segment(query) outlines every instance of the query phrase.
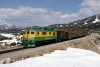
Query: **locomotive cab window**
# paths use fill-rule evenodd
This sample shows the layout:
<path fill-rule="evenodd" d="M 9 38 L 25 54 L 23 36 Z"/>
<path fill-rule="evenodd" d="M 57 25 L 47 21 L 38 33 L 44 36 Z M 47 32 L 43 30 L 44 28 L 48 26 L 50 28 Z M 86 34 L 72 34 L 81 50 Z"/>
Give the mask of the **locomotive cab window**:
<path fill-rule="evenodd" d="M 34 34 L 33 30 L 31 33 L 32 34 Z"/>
<path fill-rule="evenodd" d="M 30 34 L 30 31 L 27 31 L 27 34 Z"/>

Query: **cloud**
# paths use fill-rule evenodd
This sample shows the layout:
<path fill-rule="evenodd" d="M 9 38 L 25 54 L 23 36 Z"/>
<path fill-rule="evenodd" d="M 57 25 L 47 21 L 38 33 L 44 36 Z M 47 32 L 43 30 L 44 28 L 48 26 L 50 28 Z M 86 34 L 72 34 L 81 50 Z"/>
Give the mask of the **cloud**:
<path fill-rule="evenodd" d="M 80 19 L 94 15 L 99 14 L 100 12 L 100 3 L 99 5 L 100 1 L 100 0 L 82 0 L 84 1 L 80 4 L 79 5 L 80 8 L 77 13 L 67 14 L 62 15 L 61 17 L 64 18 L 72 18 L 72 20 L 75 20 Z"/>
<path fill-rule="evenodd" d="M 2 19 L 8 21 L 13 24 L 18 26 L 22 25 L 20 26 L 28 26 L 37 25 L 41 25 L 41 26 L 45 24 L 45 25 L 52 24 L 55 22 L 56 24 L 58 22 L 59 23 L 60 18 L 61 20 L 60 16 L 62 15 L 62 12 L 56 12 L 52 10 L 50 11 L 46 10 L 48 9 L 39 8 L 25 7 L 21 7 L 23 6 L 16 8 L 18 9 L 8 8 L 0 8 L 0 19 Z"/>
<path fill-rule="evenodd" d="M 100 0 L 85 0 L 79 5 L 84 7 L 85 6 L 95 8 L 99 8 L 100 6 Z"/>
<path fill-rule="evenodd" d="M 37 25 L 41 26 L 53 24 L 63 23 L 67 23 L 80 19 L 91 16 L 97 14 L 99 14 L 100 12 L 100 7 L 99 9 L 100 5 L 100 0 L 83 0 L 83 2 L 77 6 L 81 7 L 80 8 L 77 13 L 67 14 L 68 13 L 63 14 L 62 12 L 58 12 L 53 10 L 50 10 L 42 8 L 37 8 L 27 7 L 21 6 L 15 9 L 11 8 L 0 8 L 0 20 L 4 20 L 4 21 L 8 22 L 17 26 L 23 26 L 25 27 Z"/>
<path fill-rule="evenodd" d="M 79 5 L 84 8 L 80 9 L 80 12 L 83 12 L 90 15 L 91 13 L 91 15 L 100 13 L 99 10 L 100 12 L 100 0 L 85 0 Z"/>
<path fill-rule="evenodd" d="M 1 8 L 0 11 L 0 19 L 8 20 L 16 25 L 16 24 L 19 25 L 21 24 L 19 23 L 25 24 L 25 26 L 27 22 L 28 23 L 27 27 L 29 25 L 33 25 L 31 24 L 32 22 L 34 26 L 36 22 L 36 25 L 38 21 L 44 20 L 45 22 L 45 17 L 48 17 L 47 12 L 48 14 L 48 10 L 47 9 L 39 8 L 23 7 L 18 7 L 17 9 L 7 8 Z"/>

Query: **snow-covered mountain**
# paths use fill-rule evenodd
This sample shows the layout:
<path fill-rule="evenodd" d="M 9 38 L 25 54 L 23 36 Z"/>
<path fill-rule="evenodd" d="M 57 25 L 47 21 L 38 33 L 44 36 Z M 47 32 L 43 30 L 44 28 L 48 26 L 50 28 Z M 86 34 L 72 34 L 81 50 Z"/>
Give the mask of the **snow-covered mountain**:
<path fill-rule="evenodd" d="M 4 30 L 11 29 L 15 29 L 16 27 L 15 26 L 8 23 L 2 20 L 0 20 L 0 30 Z"/>
<path fill-rule="evenodd" d="M 95 15 L 85 18 L 74 21 L 67 24 L 57 24 L 49 25 L 49 27 L 53 27 L 55 29 L 100 29 L 100 14 L 96 14 L 98 15 Z"/>
<path fill-rule="evenodd" d="M 76 26 L 80 28 L 85 28 L 92 29 L 96 29 L 100 28 L 100 14 L 96 15 L 89 17 L 79 20 L 72 22 L 67 25 L 72 26 L 76 27 L 74 26 Z"/>
<path fill-rule="evenodd" d="M 98 20 L 98 16 L 97 14 L 95 21 L 91 22 L 94 23 L 100 22 L 99 18 Z"/>

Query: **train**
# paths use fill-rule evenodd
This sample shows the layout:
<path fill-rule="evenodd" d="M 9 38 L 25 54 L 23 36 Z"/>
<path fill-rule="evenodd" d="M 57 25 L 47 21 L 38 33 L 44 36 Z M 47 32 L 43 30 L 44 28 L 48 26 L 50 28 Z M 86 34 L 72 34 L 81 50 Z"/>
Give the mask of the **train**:
<path fill-rule="evenodd" d="M 55 30 L 52 28 L 46 28 L 40 29 L 28 28 L 30 29 L 26 29 L 23 34 L 22 41 L 22 45 L 25 47 L 34 47 L 39 46 L 44 43 L 55 43 L 61 41 L 69 40 L 69 39 L 81 37 L 86 35 L 86 31 L 84 30 Z"/>

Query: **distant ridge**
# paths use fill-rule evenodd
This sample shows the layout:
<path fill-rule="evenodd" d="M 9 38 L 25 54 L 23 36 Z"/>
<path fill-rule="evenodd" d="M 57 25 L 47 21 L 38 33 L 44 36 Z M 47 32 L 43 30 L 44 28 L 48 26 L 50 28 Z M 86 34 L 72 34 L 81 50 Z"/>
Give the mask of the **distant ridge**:
<path fill-rule="evenodd" d="M 8 23 L 2 20 L 0 20 L 0 30 L 4 30 L 11 29 L 15 29 L 16 27 L 15 26 Z"/>
<path fill-rule="evenodd" d="M 65 22 L 66 24 L 54 24 L 47 26 L 49 27 L 53 27 L 55 29 L 100 29 L 100 14 L 96 14 L 98 15 L 94 15 L 86 18 L 81 19 L 68 23 L 67 25 L 67 22 Z"/>

